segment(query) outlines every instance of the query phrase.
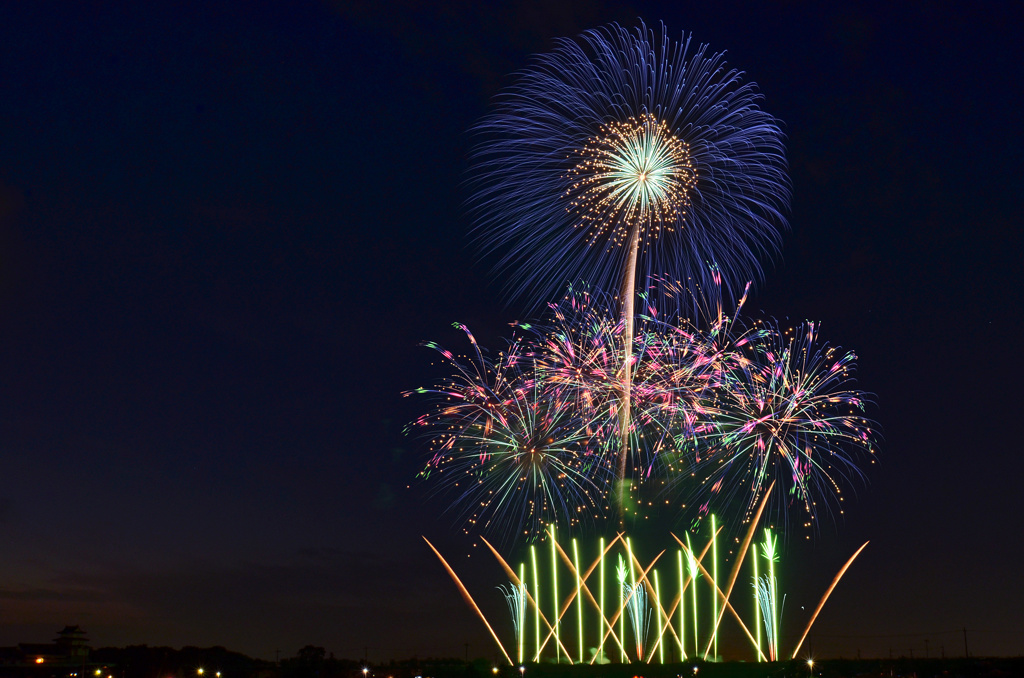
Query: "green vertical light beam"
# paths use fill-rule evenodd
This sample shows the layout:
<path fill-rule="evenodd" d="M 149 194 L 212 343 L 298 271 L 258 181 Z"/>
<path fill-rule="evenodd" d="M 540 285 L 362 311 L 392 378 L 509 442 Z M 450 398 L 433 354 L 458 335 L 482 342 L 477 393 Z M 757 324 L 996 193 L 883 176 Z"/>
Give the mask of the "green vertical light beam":
<path fill-rule="evenodd" d="M 554 636 L 556 652 L 556 663 L 560 663 L 560 642 L 559 629 L 560 625 L 559 616 L 559 605 L 557 585 L 557 548 L 555 538 L 555 526 L 551 525 L 551 532 L 552 579 L 553 613 Z"/>
<path fill-rule="evenodd" d="M 716 519 L 714 514 L 711 515 L 712 537 L 712 576 L 714 580 L 712 590 L 713 612 L 713 620 L 715 620 L 715 626 L 712 631 L 713 658 L 716 662 L 718 657 L 717 646 L 718 598 L 716 589 L 718 588 L 718 570 L 717 547 L 717 538 Z"/>
<path fill-rule="evenodd" d="M 631 585 L 635 588 L 636 582 L 634 563 L 634 557 L 632 551 L 631 544 L 631 540 L 628 536 L 626 541 L 627 545 L 627 550 L 629 557 L 629 564 L 631 581 Z"/>
<path fill-rule="evenodd" d="M 621 553 L 619 556 L 619 570 L 617 574 L 621 575 L 617 579 L 619 585 L 617 589 L 618 596 L 621 602 L 619 609 L 619 617 L 620 631 L 619 635 L 620 643 L 620 660 L 623 664 L 627 660 L 625 648 L 626 643 L 625 632 L 626 600 L 623 594 L 623 586 L 624 572 L 622 563 Z"/>
<path fill-rule="evenodd" d="M 602 536 L 599 541 L 600 554 L 599 567 L 599 635 L 598 633 L 599 644 L 597 648 L 598 656 L 602 661 L 604 658 L 604 647 L 605 627 L 606 619 L 604 611 L 605 595 L 605 568 L 604 564 L 605 546 L 605 541 Z"/>
<path fill-rule="evenodd" d="M 659 659 L 659 663 L 664 664 L 664 646 L 662 641 L 663 637 L 663 627 L 660 600 L 660 588 L 657 570 L 654 570 L 654 585 L 655 603 L 654 608 L 658 623 L 657 624 Z"/>
<path fill-rule="evenodd" d="M 580 569 L 577 539 L 573 537 L 573 549 L 574 565 L 576 573 L 577 584 L 576 589 L 578 631 L 579 651 L 579 661 L 582 665 L 584 659 L 583 624 L 583 608 L 581 592 L 582 581 L 580 573 Z"/>
<path fill-rule="evenodd" d="M 694 630 L 694 646 L 695 658 L 699 652 L 697 590 L 696 584 L 698 572 L 697 562 L 693 554 L 692 546 L 689 533 L 686 534 L 688 557 L 688 563 L 690 571 L 692 599 Z"/>
<path fill-rule="evenodd" d="M 541 649 L 540 638 L 541 627 L 540 626 L 540 607 L 539 584 L 539 577 L 535 545 L 531 545 L 530 549 L 533 569 L 534 588 L 533 597 L 534 595 L 535 623 L 535 633 L 536 653 L 534 659 L 535 663 L 539 661 Z"/>
<path fill-rule="evenodd" d="M 677 553 L 677 561 L 679 585 L 679 645 L 681 660 L 686 659 L 684 638 L 685 640 L 685 606 L 684 591 L 685 583 L 683 567 L 682 548 Z"/>
<path fill-rule="evenodd" d="M 778 650 L 779 633 L 776 601 L 777 591 L 777 583 L 775 575 L 776 542 L 772 538 L 771 530 L 766 528 L 766 542 L 769 546 L 769 581 L 771 588 L 771 597 L 770 595 L 773 634 L 774 646 L 774 655 L 776 659 L 779 657 Z"/>
<path fill-rule="evenodd" d="M 526 601 L 524 600 L 519 613 L 519 624 L 518 662 L 521 666 L 524 660 L 525 640 L 525 635 Z M 525 588 L 526 584 L 525 571 L 525 562 L 520 564 L 519 578 L 524 591 L 524 599 L 525 597 Z"/>
<path fill-rule="evenodd" d="M 631 586 L 631 596 L 635 594 L 636 584 L 636 580 L 634 564 L 634 558 L 631 545 L 631 539 L 627 537 L 627 550 L 629 557 L 630 580 Z M 634 623 L 634 632 L 636 636 L 635 640 L 638 649 L 640 646 L 640 640 L 639 636 L 636 632 L 638 624 Z M 640 660 L 640 654 L 638 650 L 638 660 Z"/>
<path fill-rule="evenodd" d="M 758 662 L 762 661 L 761 654 L 761 614 L 760 601 L 758 593 L 759 570 L 758 565 L 758 546 L 755 542 L 753 546 L 754 551 L 752 560 L 753 564 L 754 593 L 755 611 L 755 618 L 754 623 L 756 634 L 756 657 Z"/>

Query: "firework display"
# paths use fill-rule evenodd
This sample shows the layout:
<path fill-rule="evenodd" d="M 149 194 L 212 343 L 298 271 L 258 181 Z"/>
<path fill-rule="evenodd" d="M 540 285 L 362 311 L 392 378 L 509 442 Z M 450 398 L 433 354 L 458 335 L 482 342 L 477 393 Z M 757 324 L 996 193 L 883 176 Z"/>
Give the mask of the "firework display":
<path fill-rule="evenodd" d="M 431 342 L 449 374 L 405 395 L 425 398 L 429 409 L 406 429 L 426 441 L 431 454 L 419 477 L 446 498 L 455 523 L 480 536 L 508 578 L 497 586 L 507 605 L 515 645 L 511 653 L 447 561 L 429 545 L 510 662 L 660 662 L 719 657 L 719 629 L 727 613 L 743 632 L 757 661 L 779 661 L 784 598 L 777 569 L 788 528 L 816 531 L 822 518 L 843 514 L 844 491 L 864 481 L 864 464 L 874 463 L 877 428 L 864 412 L 871 399 L 854 385 L 856 356 L 822 341 L 814 321 L 791 328 L 744 314 L 752 282 L 761 279 L 761 257 L 777 252 L 791 195 L 781 132 L 775 119 L 761 109 L 756 87 L 685 33 L 678 43 L 641 25 L 634 33 L 615 24 L 566 40 L 535 60 L 497 100 L 494 112 L 476 125 L 470 200 L 476 238 L 485 254 L 496 255 L 509 292 L 536 312 L 497 353 L 488 353 L 462 324 L 471 351 L 459 356 Z M 644 564 L 636 557 L 630 528 L 668 516 L 685 534 Z M 526 544 L 526 555 L 516 571 L 483 534 L 503 545 Z M 792 651 L 795 656 L 821 608 L 863 545 L 836 575 Z M 596 557 L 587 565 L 587 532 L 597 532 Z M 571 536 L 571 557 L 560 543 L 558 534 Z M 726 537 L 739 529 L 746 534 L 733 545 Z M 738 581 L 743 602 L 731 602 Z"/>

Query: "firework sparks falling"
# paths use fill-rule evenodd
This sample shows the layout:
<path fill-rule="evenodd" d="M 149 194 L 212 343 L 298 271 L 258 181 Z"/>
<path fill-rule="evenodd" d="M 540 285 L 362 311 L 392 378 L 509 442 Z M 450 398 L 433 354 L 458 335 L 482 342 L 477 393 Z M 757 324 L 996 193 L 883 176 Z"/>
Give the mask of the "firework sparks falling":
<path fill-rule="evenodd" d="M 518 662 L 523 662 L 525 624 L 527 604 L 526 588 L 521 578 L 519 585 L 511 581 L 507 586 L 499 585 L 498 587 L 505 599 L 512 619 L 515 638 L 518 650 L 517 654 Z"/>
<path fill-rule="evenodd" d="M 778 581 L 775 574 L 775 566 L 779 559 L 778 546 L 778 537 L 773 535 L 771 529 L 766 529 L 764 542 L 761 552 L 768 564 L 768 572 L 755 582 L 759 609 L 763 611 L 762 618 L 765 629 L 765 637 L 769 652 L 769 661 L 776 661 L 779 656 L 779 627 L 781 620 L 781 611 L 778 605 Z"/>
<path fill-rule="evenodd" d="M 620 586 L 622 606 L 627 611 L 634 637 L 636 655 L 639 662 L 643 660 L 650 620 L 650 610 L 647 603 L 647 593 L 643 583 L 635 583 L 635 576 L 630 576 L 630 570 L 620 557 L 616 572 Z"/>
<path fill-rule="evenodd" d="M 776 605 L 776 595 L 777 589 L 776 580 L 768 575 L 764 575 L 756 582 L 756 589 L 760 608 L 774 610 Z M 774 615 L 765 615 L 763 619 L 769 661 L 776 661 L 778 657 L 778 634 L 777 621 Z"/>
<path fill-rule="evenodd" d="M 571 561 L 554 537 L 556 522 L 570 529 L 602 517 L 614 491 L 621 530 L 647 500 L 645 484 L 652 481 L 711 521 L 710 573 L 684 542 L 690 578 L 684 581 L 683 552 L 677 553 L 680 658 L 685 658 L 686 586 L 692 583 L 693 656 L 698 656 L 697 574 L 710 589 L 711 626 L 703 656 L 718 652 L 718 628 L 728 608 L 762 659 L 760 628 L 755 639 L 728 599 L 763 510 L 771 501 L 781 518 L 795 505 L 814 522 L 822 509 L 842 513 L 842 488 L 864 476 L 858 464 L 873 457 L 876 433 L 864 414 L 865 396 L 853 388 L 854 355 L 818 343 L 814 322 L 782 333 L 773 322 L 746 322 L 739 318 L 752 282 L 760 278 L 760 257 L 776 252 L 790 197 L 781 133 L 775 119 L 761 111 L 757 88 L 705 47 L 656 37 L 643 25 L 634 33 L 613 24 L 558 43 L 554 52 L 539 57 L 499 99 L 495 113 L 478 124 L 470 204 L 483 253 L 498 253 L 509 292 L 537 308 L 570 282 L 576 285 L 538 324 L 519 324 L 508 350 L 487 359 L 467 329 L 474 356 L 460 358 L 431 343 L 455 374 L 435 387 L 414 391 L 431 397 L 434 409 L 410 425 L 429 438 L 433 455 L 422 476 L 440 478 L 439 489 L 456 495 L 452 507 L 471 528 L 535 540 L 547 533 L 551 548 L 548 639 L 554 638 L 554 661 L 573 658 L 561 642 L 562 618 L 575 600 L 578 659 L 585 657 L 583 592 L 601 615 L 596 661 L 618 620 L 620 657 L 626 661 L 624 624 L 628 615 L 640 661 L 648 654 L 664 659 L 664 620 L 672 634 L 673 608 L 664 610 L 656 570 L 651 583 L 642 567 L 638 585 L 630 540 L 619 535 L 630 558 L 628 571 L 619 558 L 618 579 L 621 605 L 613 618 L 605 619 L 604 546 L 599 557 L 599 597 L 595 600 L 581 575 L 576 539 Z M 777 540 L 769 529 L 762 549 L 769 571 L 761 576 L 754 556 L 754 621 L 764 623 L 770 656 L 779 659 Z M 714 511 L 749 528 L 724 590 L 719 587 L 717 525 Z M 525 564 L 513 589 L 502 589 L 513 617 L 520 662 L 525 655 Z M 538 568 L 535 544 L 529 550 L 533 571 L 535 661 L 542 656 Z M 557 553 L 573 574 L 575 591 L 560 603 Z M 658 613 L 656 644 L 648 649 L 649 595 Z M 658 313 L 657 302 L 665 296 L 673 313 Z M 854 555 L 822 598 L 810 625 Z M 442 558 L 469 603 L 475 605 Z"/>

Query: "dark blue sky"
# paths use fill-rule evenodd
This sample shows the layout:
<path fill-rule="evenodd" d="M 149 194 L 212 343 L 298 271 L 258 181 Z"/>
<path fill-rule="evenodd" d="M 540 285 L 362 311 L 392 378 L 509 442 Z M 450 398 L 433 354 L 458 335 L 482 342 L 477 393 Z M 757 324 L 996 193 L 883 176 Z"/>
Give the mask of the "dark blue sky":
<path fill-rule="evenodd" d="M 341 656 L 403 656 L 494 651 L 419 535 L 440 544 L 484 599 L 501 575 L 465 555 L 476 550 L 412 481 L 425 452 L 400 432 L 421 407 L 399 395 L 436 377 L 421 339 L 458 343 L 449 322 L 463 321 L 493 347 L 522 310 L 498 297 L 499 284 L 467 243 L 463 185 L 470 126 L 531 53 L 604 22 L 664 21 L 673 33 L 689 30 L 760 84 L 767 110 L 785 121 L 794 190 L 791 233 L 751 306 L 781 318 L 821 320 L 825 338 L 859 353 L 861 387 L 874 392 L 885 437 L 879 465 L 840 523 L 809 546 L 794 547 L 790 605 L 812 605 L 841 562 L 865 540 L 872 540 L 817 623 L 816 651 L 847 654 L 963 647 L 958 629 L 968 627 L 974 653 L 1023 654 L 1024 613 L 1019 385 L 1015 382 L 1021 344 L 1021 139 L 1015 94 L 1022 58 L 1010 10 L 957 3 L 904 3 L 884 10 L 826 9 L 810 3 L 580 3 L 570 11 L 524 0 L 489 9 L 476 2 L 9 3 L 0 10 L 0 474 L 0 644 L 47 641 L 63 624 L 82 624 L 95 644 L 219 644 L 266 658 L 313 642 Z"/>

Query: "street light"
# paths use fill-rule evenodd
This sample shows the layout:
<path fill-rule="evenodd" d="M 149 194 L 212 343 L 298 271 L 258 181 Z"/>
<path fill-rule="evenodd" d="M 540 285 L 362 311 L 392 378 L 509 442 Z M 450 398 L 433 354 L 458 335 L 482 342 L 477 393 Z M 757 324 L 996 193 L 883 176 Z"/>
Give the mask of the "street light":
<path fill-rule="evenodd" d="M 808 658 L 807 663 L 809 670 L 809 675 L 813 675 L 813 669 L 814 663 L 813 659 Z"/>
<path fill-rule="evenodd" d="M 364 678 L 366 678 L 368 674 L 369 670 L 367 667 L 363 667 L 362 670 L 362 671 Z"/>

